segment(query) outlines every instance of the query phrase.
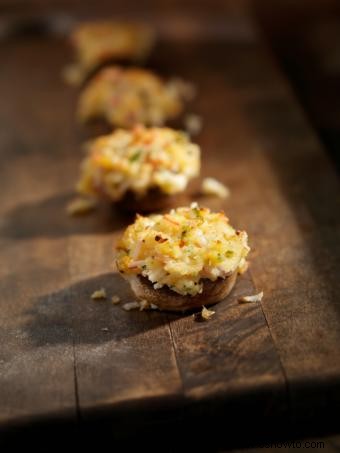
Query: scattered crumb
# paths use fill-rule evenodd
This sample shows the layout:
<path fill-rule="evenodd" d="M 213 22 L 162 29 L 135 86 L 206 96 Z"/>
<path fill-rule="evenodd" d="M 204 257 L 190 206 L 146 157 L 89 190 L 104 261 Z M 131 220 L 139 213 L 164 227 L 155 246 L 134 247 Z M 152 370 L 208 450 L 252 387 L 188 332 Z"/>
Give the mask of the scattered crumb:
<path fill-rule="evenodd" d="M 201 312 L 195 314 L 195 320 L 198 321 L 208 321 L 215 313 L 215 311 L 207 309 L 204 305 Z"/>
<path fill-rule="evenodd" d="M 141 300 L 139 304 L 140 304 L 140 311 L 142 311 L 146 309 L 150 308 L 150 305 L 148 301 L 144 299 L 142 300 Z"/>
<path fill-rule="evenodd" d="M 122 307 L 125 311 L 129 311 L 133 310 L 140 309 L 140 305 L 139 302 L 135 301 L 131 302 L 129 302 L 124 304 Z"/>
<path fill-rule="evenodd" d="M 244 303 L 257 302 L 261 301 L 263 297 L 263 291 L 262 291 L 259 293 L 254 295 L 246 296 L 245 296 L 238 298 L 238 302 L 240 303 Z"/>
<path fill-rule="evenodd" d="M 103 331 L 107 332 L 110 330 L 106 327 L 102 328 L 101 327 L 101 331 Z"/>
<path fill-rule="evenodd" d="M 70 202 L 67 206 L 66 210 L 69 215 L 80 215 L 85 214 L 91 211 L 95 208 L 96 204 L 95 200 L 86 198 L 76 198 Z"/>
<path fill-rule="evenodd" d="M 204 320 L 209 320 L 215 313 L 215 311 L 207 309 L 207 308 L 203 306 L 202 308 L 201 315 Z"/>
<path fill-rule="evenodd" d="M 82 81 L 82 74 L 79 68 L 76 64 L 70 64 L 63 68 L 62 75 L 64 81 L 70 85 L 75 86 L 79 85 Z"/>
<path fill-rule="evenodd" d="M 113 297 L 112 295 L 111 302 L 114 304 L 118 304 L 120 303 L 120 299 L 119 296 L 115 295 Z"/>
<path fill-rule="evenodd" d="M 187 114 L 184 119 L 184 122 L 185 128 L 190 135 L 196 135 L 201 131 L 203 122 L 202 123 L 202 119 L 199 115 L 193 114 Z"/>
<path fill-rule="evenodd" d="M 154 304 L 151 303 L 150 305 L 150 309 L 154 310 L 158 310 L 158 306 Z"/>
<path fill-rule="evenodd" d="M 107 297 L 106 292 L 107 291 L 103 288 L 97 290 L 92 293 L 91 298 L 94 300 L 105 299 Z"/>
<path fill-rule="evenodd" d="M 169 81 L 168 86 L 169 90 L 175 92 L 176 94 L 180 94 L 180 95 L 184 100 L 189 101 L 193 100 L 196 97 L 197 93 L 197 89 L 193 83 L 189 82 L 177 77 L 174 77 Z"/>
<path fill-rule="evenodd" d="M 204 179 L 202 183 L 201 190 L 204 195 L 211 195 L 216 196 L 222 198 L 226 198 L 230 196 L 230 192 L 229 188 L 214 178 L 208 177 Z"/>

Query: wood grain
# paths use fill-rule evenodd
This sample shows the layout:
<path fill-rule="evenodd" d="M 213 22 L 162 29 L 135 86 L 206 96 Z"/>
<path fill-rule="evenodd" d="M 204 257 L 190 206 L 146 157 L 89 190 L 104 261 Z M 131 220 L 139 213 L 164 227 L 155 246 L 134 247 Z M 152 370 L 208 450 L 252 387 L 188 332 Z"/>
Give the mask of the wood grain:
<path fill-rule="evenodd" d="M 240 278 L 230 297 L 216 307 L 216 316 L 208 323 L 195 323 L 191 315 L 182 316 L 159 313 L 126 312 L 108 300 L 93 302 L 89 297 L 94 290 L 105 287 L 109 295 L 118 294 L 124 303 L 133 297 L 125 282 L 112 271 L 112 245 L 131 218 L 103 205 L 95 214 L 84 218 L 68 218 L 64 211 L 65 203 L 70 198 L 82 153 L 79 145 L 88 132 L 74 124 L 75 93 L 61 83 L 60 70 L 67 61 L 67 49 L 61 40 L 54 37 L 14 39 L 0 50 L 4 68 L 0 73 L 2 100 L 0 106 L 2 167 L 1 222 L 3 261 L 1 268 L 2 296 L 1 341 L 4 345 L 0 373 L 0 412 L 3 425 L 61 414 L 86 425 L 97 420 L 111 421 L 112 435 L 139 432 L 147 426 L 173 426 L 183 432 L 183 426 L 192 436 L 206 425 L 224 437 L 224 426 L 229 425 L 228 440 L 235 436 L 240 426 L 248 426 L 249 439 L 287 430 L 294 419 L 319 420 L 321 408 L 339 408 L 339 314 L 337 301 L 339 242 L 337 238 L 339 215 L 335 199 L 339 192 L 335 175 L 284 79 L 249 23 L 245 21 L 242 28 L 249 32 L 203 40 L 162 41 L 150 64 L 163 73 L 180 75 L 198 84 L 199 97 L 191 109 L 203 117 L 204 126 L 198 140 L 203 150 L 203 176 L 215 176 L 231 187 L 231 198 L 225 201 L 200 197 L 198 201 L 214 209 L 225 209 L 234 226 L 248 230 L 252 247 L 251 272 Z M 264 289 L 265 296 L 261 304 L 239 305 L 236 297 Z"/>
<path fill-rule="evenodd" d="M 61 130 L 59 120 L 51 121 L 58 113 L 62 114 L 64 99 L 58 97 L 53 77 L 47 90 L 43 88 L 45 78 L 34 44 L 16 46 L 14 42 L 2 55 L 5 61 L 0 74 L 1 96 L 1 170 L 1 246 L 2 250 L 1 271 L 1 359 L 0 363 L 1 397 L 1 426 L 39 418 L 76 418 L 73 370 L 74 366 L 74 356 L 71 332 L 59 307 L 54 311 L 54 318 L 47 317 L 47 312 L 53 305 L 53 294 L 67 285 L 69 280 L 67 246 L 67 236 L 63 234 L 48 238 L 52 232 L 47 230 L 51 221 L 45 218 L 51 211 L 43 209 L 44 200 L 54 197 L 63 199 L 63 190 L 70 187 L 65 169 L 69 168 L 66 154 L 64 160 L 54 158 L 55 152 L 62 148 L 61 142 L 67 143 L 62 152 L 70 153 L 73 144 Z M 24 61 L 30 61 L 33 67 L 24 78 L 19 71 Z M 39 304 L 40 294 L 50 294 L 45 308 Z M 62 215 L 64 203 L 52 202 L 52 207 Z M 54 115 L 46 105 L 47 98 L 49 106 L 53 105 Z"/>

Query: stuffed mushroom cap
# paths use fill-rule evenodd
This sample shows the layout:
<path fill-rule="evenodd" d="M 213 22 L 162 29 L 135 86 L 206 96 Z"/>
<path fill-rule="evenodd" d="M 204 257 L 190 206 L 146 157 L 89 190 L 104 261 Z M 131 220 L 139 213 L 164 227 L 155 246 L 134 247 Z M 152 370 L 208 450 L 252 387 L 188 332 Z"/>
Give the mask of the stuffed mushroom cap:
<path fill-rule="evenodd" d="M 131 130 L 120 129 L 108 135 L 102 136 L 96 139 L 89 145 L 88 154 L 81 166 L 81 176 L 77 186 L 78 192 L 84 195 L 89 195 L 106 198 L 114 202 L 120 202 L 124 200 L 138 208 L 138 201 L 145 204 L 145 198 L 149 197 L 150 201 L 165 202 L 165 198 L 173 196 L 184 192 L 190 180 L 198 176 L 200 169 L 200 150 L 197 144 L 192 143 L 185 133 L 168 128 L 146 128 L 141 125 Z"/>
<path fill-rule="evenodd" d="M 184 310 L 218 302 L 230 292 L 235 282 L 237 273 L 244 269 L 249 249 L 246 231 L 234 230 L 223 212 L 212 212 L 207 208 L 199 207 L 195 202 L 189 207 L 177 208 L 163 215 L 159 214 L 147 217 L 137 216 L 136 221 L 127 228 L 117 246 L 116 264 L 120 273 L 129 280 L 138 298 L 144 298 L 161 308 L 169 310 Z"/>

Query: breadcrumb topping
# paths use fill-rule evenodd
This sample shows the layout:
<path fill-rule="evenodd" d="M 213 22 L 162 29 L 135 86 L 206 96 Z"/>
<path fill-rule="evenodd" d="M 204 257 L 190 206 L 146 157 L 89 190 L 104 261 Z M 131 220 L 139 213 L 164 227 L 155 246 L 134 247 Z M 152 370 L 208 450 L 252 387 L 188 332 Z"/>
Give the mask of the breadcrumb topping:
<path fill-rule="evenodd" d="M 157 188 L 164 193 L 170 195 L 183 191 L 191 179 L 199 175 L 200 167 L 200 150 L 198 146 L 190 141 L 186 134 L 169 128 L 147 128 L 139 126 L 130 131 L 119 129 L 109 135 L 99 137 L 90 144 L 88 157 L 83 161 L 80 180 L 77 186 L 78 191 L 82 194 L 96 196 L 105 196 L 115 201 L 123 197 L 127 191 L 131 191 L 138 196 L 143 196 L 150 189 Z"/>
<path fill-rule="evenodd" d="M 238 270 L 238 273 L 241 275 L 245 273 L 248 269 L 249 267 L 249 263 L 244 257 L 240 262 Z"/>
<path fill-rule="evenodd" d="M 236 231 L 229 223 L 228 218 L 221 212 L 215 213 L 194 203 L 189 207 L 179 208 L 163 215 L 137 216 L 135 223 L 129 226 L 118 243 L 116 262 L 118 270 L 127 278 L 138 275 L 145 277 L 153 284 L 154 290 L 165 286 L 182 295 L 193 295 L 201 293 L 203 289 L 202 279 L 209 279 L 214 281 L 218 278 L 225 278 L 238 269 L 240 265 L 244 265 L 244 260 L 250 250 L 247 241 L 247 233 L 243 231 Z"/>

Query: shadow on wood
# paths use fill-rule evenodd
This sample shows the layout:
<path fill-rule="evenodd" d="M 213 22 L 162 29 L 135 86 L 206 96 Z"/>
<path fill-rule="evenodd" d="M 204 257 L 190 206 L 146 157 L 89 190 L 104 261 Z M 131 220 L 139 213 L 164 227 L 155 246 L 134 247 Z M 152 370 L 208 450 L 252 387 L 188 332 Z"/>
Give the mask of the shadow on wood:
<path fill-rule="evenodd" d="M 245 106 L 246 116 L 252 119 L 251 129 L 263 144 L 263 150 L 267 161 L 277 176 L 276 181 L 290 208 L 288 213 L 282 204 L 281 219 L 293 214 L 301 241 L 294 243 L 294 264 L 292 268 L 296 279 L 300 272 L 308 268 L 314 271 L 315 281 L 307 281 L 301 274 L 301 291 L 304 287 L 309 291 L 308 306 L 314 311 L 323 311 L 325 302 L 335 315 L 340 318 L 339 292 L 340 240 L 340 216 L 334 198 L 340 189 L 334 170 L 325 156 L 319 153 L 319 144 L 306 126 L 304 116 L 285 98 L 278 98 L 268 100 L 253 100 Z M 263 187 L 264 199 L 270 200 L 273 187 L 269 184 Z M 281 220 L 278 216 L 266 220 L 271 224 L 271 228 L 279 227 Z M 286 236 L 289 243 L 289 232 L 281 230 L 281 237 Z M 301 307 L 304 302 L 295 300 Z M 327 177 L 334 174 L 334 178 Z M 331 321 L 325 319 L 326 324 Z M 285 272 L 291 272 L 288 268 Z"/>
<path fill-rule="evenodd" d="M 0 232 L 5 237 L 13 239 L 26 239 L 40 237 L 56 238 L 72 235 L 111 233 L 120 229 L 124 228 L 133 221 L 134 216 L 120 211 L 109 204 L 99 204 L 95 211 L 82 215 L 72 217 L 67 214 L 66 209 L 67 205 L 76 195 L 70 193 L 66 193 L 41 200 L 37 202 L 20 204 L 4 216 L 4 221 Z"/>
<path fill-rule="evenodd" d="M 150 329 L 154 329 L 167 323 L 168 319 L 166 314 L 155 311 L 126 311 L 121 307 L 125 303 L 135 300 L 127 283 L 117 274 L 112 273 L 98 276 L 75 284 L 58 292 L 44 295 L 36 299 L 32 309 L 25 313 L 29 318 L 25 326 L 26 332 L 33 343 L 38 347 L 62 343 L 70 343 L 74 341 L 78 343 L 96 345 L 112 341 L 119 341 L 129 337 L 135 336 Z M 97 300 L 91 299 L 91 293 L 101 288 L 105 288 L 107 293 L 107 299 Z M 118 295 L 121 299 L 121 303 L 115 306 L 111 301 L 112 295 Z"/>

